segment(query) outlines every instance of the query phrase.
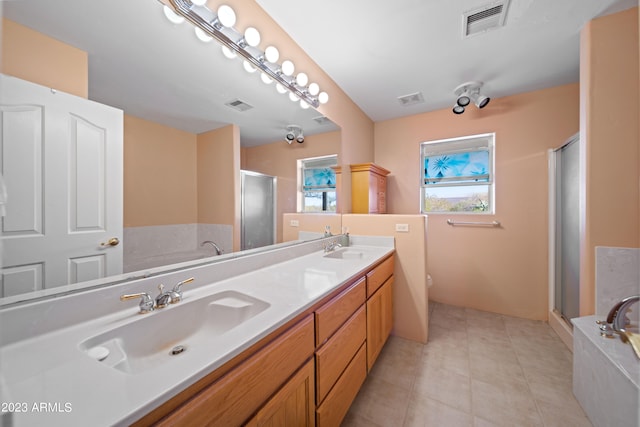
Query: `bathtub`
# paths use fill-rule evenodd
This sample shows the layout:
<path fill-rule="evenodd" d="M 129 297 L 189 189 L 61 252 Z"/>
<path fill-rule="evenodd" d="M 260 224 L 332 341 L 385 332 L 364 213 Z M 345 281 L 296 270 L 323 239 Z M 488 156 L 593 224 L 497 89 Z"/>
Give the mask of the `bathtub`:
<path fill-rule="evenodd" d="M 573 393 L 592 423 L 596 427 L 638 427 L 640 423 L 640 362 L 629 344 L 623 343 L 617 336 L 613 339 L 601 337 L 596 320 L 603 320 L 602 316 L 587 316 L 573 319 Z"/>

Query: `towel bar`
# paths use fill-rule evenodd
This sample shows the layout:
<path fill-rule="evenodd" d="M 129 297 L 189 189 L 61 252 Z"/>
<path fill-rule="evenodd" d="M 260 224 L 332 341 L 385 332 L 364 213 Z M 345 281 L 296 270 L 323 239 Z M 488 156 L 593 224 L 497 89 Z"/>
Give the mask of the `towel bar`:
<path fill-rule="evenodd" d="M 447 219 L 447 224 L 451 225 L 452 226 L 481 226 L 496 227 L 500 227 L 501 225 L 499 221 L 485 222 L 466 222 L 454 221 L 450 219 Z"/>

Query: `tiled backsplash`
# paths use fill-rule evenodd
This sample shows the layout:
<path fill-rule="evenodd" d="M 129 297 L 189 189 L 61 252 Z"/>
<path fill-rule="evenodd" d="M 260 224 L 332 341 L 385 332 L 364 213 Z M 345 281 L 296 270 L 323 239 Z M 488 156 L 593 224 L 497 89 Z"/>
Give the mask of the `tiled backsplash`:
<path fill-rule="evenodd" d="M 636 248 L 596 247 L 596 315 L 601 316 L 606 316 L 615 303 L 628 296 L 640 294 L 640 249 Z M 640 312 L 640 308 L 634 306 L 628 316 L 633 320 L 638 321 L 638 312 Z"/>

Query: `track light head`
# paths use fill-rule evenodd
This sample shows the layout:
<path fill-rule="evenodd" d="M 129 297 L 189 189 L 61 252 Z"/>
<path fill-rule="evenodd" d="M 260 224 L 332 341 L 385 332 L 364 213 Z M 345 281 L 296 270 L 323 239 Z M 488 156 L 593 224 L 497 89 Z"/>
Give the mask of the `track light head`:
<path fill-rule="evenodd" d="M 296 125 L 290 125 L 286 127 L 285 141 L 290 144 L 294 141 L 300 143 L 304 143 L 304 138 L 303 131 L 301 127 Z"/>
<path fill-rule="evenodd" d="M 461 114 L 465 112 L 465 107 L 461 106 L 457 103 L 456 103 L 453 108 L 452 110 L 454 114 Z"/>
<path fill-rule="evenodd" d="M 478 95 L 476 101 L 475 99 L 475 104 L 477 108 L 481 109 L 487 106 L 490 101 L 491 98 L 483 95 Z"/>
<path fill-rule="evenodd" d="M 458 96 L 456 103 L 459 107 L 462 107 L 464 112 L 464 107 L 465 107 L 470 104 L 471 100 L 469 96 L 468 96 L 466 92 L 465 92 Z"/>
<path fill-rule="evenodd" d="M 481 82 L 471 81 L 459 85 L 454 91 L 456 97 L 456 102 L 452 110 L 454 114 L 460 114 L 464 113 L 466 107 L 473 101 L 477 108 L 484 108 L 489 102 L 491 98 L 480 94 L 480 89 L 484 83 Z"/>

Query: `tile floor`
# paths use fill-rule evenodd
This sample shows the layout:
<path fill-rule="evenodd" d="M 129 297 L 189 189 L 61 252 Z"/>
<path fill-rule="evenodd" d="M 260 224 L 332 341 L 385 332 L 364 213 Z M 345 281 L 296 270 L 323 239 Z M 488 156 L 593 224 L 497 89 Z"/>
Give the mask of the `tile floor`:
<path fill-rule="evenodd" d="M 451 427 L 464 426 L 487 427 L 498 426 L 591 427 L 590 423 L 572 393 L 572 354 L 545 322 L 527 320 L 430 302 L 429 340 L 427 345 L 396 337 L 390 337 L 373 369 L 359 393 L 343 423 L 342 427 Z"/>

